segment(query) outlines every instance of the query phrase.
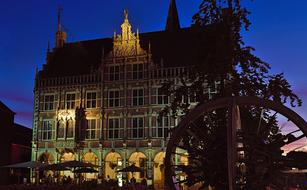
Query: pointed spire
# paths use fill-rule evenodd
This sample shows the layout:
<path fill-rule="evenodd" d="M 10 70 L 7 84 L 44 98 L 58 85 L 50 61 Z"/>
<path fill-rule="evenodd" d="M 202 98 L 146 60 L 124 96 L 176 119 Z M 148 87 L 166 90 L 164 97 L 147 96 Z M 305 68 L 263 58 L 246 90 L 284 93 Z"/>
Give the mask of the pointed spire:
<path fill-rule="evenodd" d="M 180 30 L 180 24 L 178 14 L 176 3 L 176 1 L 174 0 L 170 0 L 170 4 L 168 14 L 166 27 L 166 31 L 168 31 L 173 32 L 171 31 L 176 31 Z"/>
<path fill-rule="evenodd" d="M 61 25 L 61 12 L 63 11 L 62 7 L 59 6 L 58 9 L 58 21 L 57 25 L 56 40 L 56 48 L 58 48 L 63 47 L 66 41 L 66 34 L 63 30 L 62 32 Z"/>
<path fill-rule="evenodd" d="M 128 9 L 125 9 L 124 12 L 125 20 L 128 20 Z"/>
<path fill-rule="evenodd" d="M 61 13 L 63 10 L 63 9 L 60 5 L 58 8 L 58 19 L 57 28 L 57 32 L 60 32 L 61 30 Z"/>

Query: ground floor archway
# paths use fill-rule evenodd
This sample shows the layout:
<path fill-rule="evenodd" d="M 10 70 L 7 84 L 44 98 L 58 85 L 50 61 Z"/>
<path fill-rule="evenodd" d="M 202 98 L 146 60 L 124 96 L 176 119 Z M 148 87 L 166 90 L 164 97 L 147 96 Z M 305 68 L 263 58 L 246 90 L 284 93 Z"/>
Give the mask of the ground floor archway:
<path fill-rule="evenodd" d="M 98 165 L 98 158 L 96 154 L 90 150 L 88 151 L 90 152 L 85 153 L 83 157 L 82 161 L 86 163 L 90 163 L 94 165 Z M 98 173 L 86 173 L 81 176 L 87 181 L 90 180 L 98 179 Z M 99 168 L 94 168 L 97 169 Z"/>
<path fill-rule="evenodd" d="M 104 163 L 104 175 L 105 179 L 112 179 L 116 180 L 117 179 L 117 175 L 116 168 L 117 170 L 118 166 L 121 166 L 122 160 L 122 158 L 120 154 L 116 152 L 111 152 L 106 155 Z"/>
<path fill-rule="evenodd" d="M 65 154 L 64 152 L 60 158 L 60 162 L 62 163 L 64 162 L 76 160 L 76 157 L 74 153 L 70 152 L 65 152 Z M 73 172 L 69 170 L 64 170 L 66 171 L 61 171 L 60 175 L 64 177 L 67 177 L 74 178 L 74 174 Z"/>
<path fill-rule="evenodd" d="M 164 166 L 165 152 L 160 152 L 154 157 L 153 168 L 153 177 L 154 189 L 164 189 L 164 181 L 165 177 L 164 172 Z"/>
<path fill-rule="evenodd" d="M 128 161 L 129 165 L 135 164 L 134 165 L 143 169 L 143 172 L 137 172 L 133 173 L 129 172 L 127 175 L 129 181 L 132 177 L 132 176 L 137 180 L 135 181 L 140 182 L 142 179 L 148 177 L 146 176 L 147 170 L 147 158 L 145 154 L 141 152 L 135 152 L 131 154 Z"/>

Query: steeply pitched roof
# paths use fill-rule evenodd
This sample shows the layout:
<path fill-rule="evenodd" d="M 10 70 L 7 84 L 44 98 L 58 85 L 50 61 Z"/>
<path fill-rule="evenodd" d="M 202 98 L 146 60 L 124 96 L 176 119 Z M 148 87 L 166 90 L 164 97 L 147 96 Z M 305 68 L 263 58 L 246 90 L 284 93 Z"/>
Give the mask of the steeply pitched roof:
<path fill-rule="evenodd" d="M 144 50 L 148 51 L 149 43 L 151 44 L 151 52 L 155 63 L 159 64 L 163 64 L 164 67 L 171 67 L 192 65 L 196 63 L 203 52 L 202 44 L 200 42 L 206 38 L 206 30 L 202 29 L 186 28 L 175 32 L 161 31 L 145 33 L 140 34 L 140 45 Z M 43 65 L 43 69 L 40 73 L 42 77 L 72 76 L 73 75 L 88 74 L 98 69 L 102 62 L 103 51 L 105 56 L 113 49 L 113 39 L 109 38 L 105 38 L 103 39 L 98 39 L 64 44 L 63 48 L 56 48 L 53 52 L 49 54 L 47 64 Z"/>

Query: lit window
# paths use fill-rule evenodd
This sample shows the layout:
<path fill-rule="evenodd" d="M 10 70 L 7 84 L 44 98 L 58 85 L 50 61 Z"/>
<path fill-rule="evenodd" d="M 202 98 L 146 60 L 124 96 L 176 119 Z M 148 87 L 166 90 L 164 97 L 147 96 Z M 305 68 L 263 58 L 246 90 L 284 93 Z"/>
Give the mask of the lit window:
<path fill-rule="evenodd" d="M 143 64 L 133 64 L 132 67 L 132 73 L 133 79 L 142 79 L 143 77 Z"/>
<path fill-rule="evenodd" d="M 118 118 L 110 118 L 109 121 L 108 137 L 110 139 L 117 139 L 121 138 L 121 132 L 120 123 L 120 119 Z"/>
<path fill-rule="evenodd" d="M 86 135 L 86 139 L 99 139 L 100 135 L 100 124 L 98 119 L 89 119 L 87 120 Z"/>
<path fill-rule="evenodd" d="M 135 139 L 142 138 L 144 137 L 144 119 L 142 117 L 138 117 L 136 118 L 132 118 L 132 135 L 131 137 Z"/>
<path fill-rule="evenodd" d="M 120 67 L 118 66 L 110 66 L 109 69 L 109 80 L 112 81 L 119 80 L 120 78 Z"/>
<path fill-rule="evenodd" d="M 58 138 L 64 138 L 65 136 L 65 121 L 62 119 L 58 121 L 57 137 Z"/>
<path fill-rule="evenodd" d="M 96 92 L 87 92 L 86 95 L 86 108 L 96 108 Z"/>
<path fill-rule="evenodd" d="M 53 128 L 53 121 L 51 120 L 45 120 L 41 123 L 43 124 L 39 127 L 38 134 L 40 140 L 52 140 L 53 138 L 54 129 Z"/>
<path fill-rule="evenodd" d="M 54 95 L 45 95 L 44 98 L 44 110 L 48 111 L 49 110 L 53 110 L 54 108 Z"/>
<path fill-rule="evenodd" d="M 75 94 L 71 93 L 67 93 L 69 94 L 66 94 L 66 109 L 75 109 Z"/>
<path fill-rule="evenodd" d="M 108 98 L 109 103 L 109 107 L 119 107 L 120 105 L 120 94 L 119 90 L 113 90 L 109 91 L 109 100 Z"/>
<path fill-rule="evenodd" d="M 67 122 L 67 138 L 73 138 L 74 136 L 74 122 L 72 118 L 70 118 Z"/>
<path fill-rule="evenodd" d="M 132 104 L 133 106 L 137 106 L 144 105 L 144 90 L 142 89 L 133 89 L 132 92 Z"/>

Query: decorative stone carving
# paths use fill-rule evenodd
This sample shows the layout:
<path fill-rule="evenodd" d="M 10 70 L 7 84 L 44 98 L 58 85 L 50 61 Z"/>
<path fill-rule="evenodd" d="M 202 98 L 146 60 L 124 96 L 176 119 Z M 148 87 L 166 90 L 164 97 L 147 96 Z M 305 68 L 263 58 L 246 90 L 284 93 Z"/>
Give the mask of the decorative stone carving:
<path fill-rule="evenodd" d="M 142 49 L 139 42 L 139 34 L 138 29 L 136 34 L 131 32 L 131 26 L 128 19 L 128 11 L 126 10 L 125 9 L 124 14 L 125 18 L 123 24 L 121 25 L 122 33 L 116 36 L 116 33 L 114 33 L 113 51 L 109 53 L 109 57 L 119 57 L 130 56 L 146 54 L 145 50 Z"/>

